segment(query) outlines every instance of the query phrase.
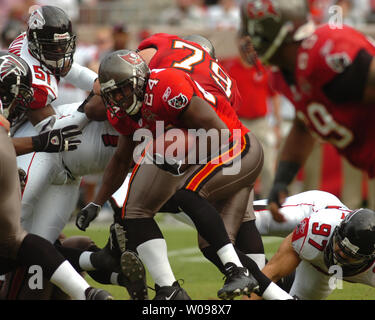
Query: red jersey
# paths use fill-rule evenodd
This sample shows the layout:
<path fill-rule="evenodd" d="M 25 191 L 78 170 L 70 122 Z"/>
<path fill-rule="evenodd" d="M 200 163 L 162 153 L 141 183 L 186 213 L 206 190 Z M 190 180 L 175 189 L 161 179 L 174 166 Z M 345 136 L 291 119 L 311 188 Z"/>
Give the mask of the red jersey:
<path fill-rule="evenodd" d="M 216 96 L 222 95 L 229 100 L 233 108 L 238 109 L 240 102 L 240 96 L 235 81 L 224 71 L 223 67 L 204 50 L 201 46 L 196 43 L 182 39 L 177 36 L 164 33 L 157 33 L 142 41 L 138 47 L 138 50 L 141 50 L 152 47 L 158 49 L 149 64 L 150 69 L 159 68 L 165 68 L 172 67 L 182 70 L 186 72 L 207 91 Z"/>
<path fill-rule="evenodd" d="M 197 96 L 205 100 L 211 104 L 215 110 L 217 114 L 227 126 L 229 130 L 237 129 L 241 130 L 242 135 L 246 134 L 248 131 L 241 123 L 238 119 L 233 108 L 229 107 L 229 102 L 221 96 L 216 96 L 206 91 L 185 72 L 172 68 L 152 69 L 145 92 L 145 98 L 141 110 L 141 117 L 137 122 L 123 113 L 123 117 L 119 119 L 107 111 L 107 117 L 112 126 L 120 133 L 124 135 L 130 135 L 140 128 L 146 128 L 150 130 L 155 134 L 156 126 L 156 121 L 163 121 L 164 129 L 170 126 L 179 127 L 183 127 L 179 119 L 180 114 L 188 107 L 193 96 Z"/>
<path fill-rule="evenodd" d="M 315 134 L 334 145 L 340 153 L 344 156 L 355 166 L 368 172 L 370 177 L 375 177 L 375 150 L 373 144 L 375 140 L 375 109 L 373 105 L 369 104 L 349 102 L 343 103 L 336 103 L 327 97 L 324 90 L 324 86 L 349 67 L 360 51 L 364 49 L 371 55 L 375 56 L 375 47 L 366 36 L 350 27 L 345 26 L 341 29 L 332 29 L 328 24 L 318 28 L 314 34 L 302 42 L 297 57 L 296 76 L 301 103 L 296 104 L 297 116 L 303 120 Z"/>
<path fill-rule="evenodd" d="M 274 94 L 269 84 L 269 72 L 261 63 L 257 63 L 257 68 L 251 66 L 247 66 L 243 64 L 240 57 L 222 60 L 221 62 L 231 77 L 236 81 L 241 97 L 241 102 L 240 107 L 237 111 L 237 113 L 240 118 L 253 119 L 266 116 L 268 112 L 267 99 Z"/>

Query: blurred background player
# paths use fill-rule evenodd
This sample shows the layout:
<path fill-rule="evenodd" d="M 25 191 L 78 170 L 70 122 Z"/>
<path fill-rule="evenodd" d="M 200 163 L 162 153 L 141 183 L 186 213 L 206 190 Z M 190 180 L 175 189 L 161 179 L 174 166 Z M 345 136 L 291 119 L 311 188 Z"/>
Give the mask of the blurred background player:
<path fill-rule="evenodd" d="M 255 133 L 262 145 L 265 155 L 265 159 L 262 171 L 260 175 L 260 181 L 259 186 L 255 188 L 255 199 L 264 198 L 269 194 L 275 170 L 276 154 L 276 141 L 280 132 L 276 131 L 280 122 L 280 101 L 278 95 L 271 86 L 270 75 L 270 70 L 262 64 L 259 60 L 255 58 L 252 65 L 246 58 L 246 53 L 243 52 L 243 47 L 241 43 L 241 36 L 238 36 L 237 42 L 239 55 L 233 58 L 219 60 L 230 76 L 236 81 L 241 97 L 241 103 L 236 111 L 242 123 L 250 130 Z M 276 120 L 274 127 L 271 123 L 271 113 Z"/>
<path fill-rule="evenodd" d="M 314 138 L 310 133 L 309 129 L 334 145 L 336 149 L 354 165 L 368 173 L 371 178 L 374 174 L 373 170 L 374 162 L 368 135 L 361 137 L 363 125 L 370 117 L 366 112 L 358 111 L 358 105 L 365 110 L 371 106 L 373 87 L 371 73 L 369 77 L 364 76 L 362 81 L 347 87 L 356 78 L 350 74 L 358 68 L 367 75 L 371 67 L 372 56 L 374 52 L 372 44 L 359 32 L 347 26 L 335 29 L 328 24 L 316 28 L 306 17 L 307 7 L 303 1 L 295 1 L 296 6 L 292 8 L 289 3 L 279 0 L 255 10 L 254 1 L 246 1 L 244 5 L 245 14 L 249 21 L 247 31 L 251 35 L 254 46 L 262 58 L 280 67 L 284 74 L 295 80 L 297 87 L 299 98 L 295 95 L 289 94 L 297 110 L 297 116 L 287 140 L 281 152 L 281 157 L 273 188 L 270 195 L 270 203 L 274 205 L 283 201 L 281 195 L 286 193 L 286 186 L 290 183 L 305 160 L 313 144 Z M 330 42 L 332 46 L 321 56 L 316 52 Z M 261 32 L 267 32 L 267 42 L 265 35 L 261 36 L 260 28 L 255 26 L 260 23 L 268 26 Z M 267 19 L 259 19 L 261 12 L 267 14 Z M 279 15 L 283 18 L 278 23 L 274 18 Z M 275 210 L 275 218 L 282 219 Z M 351 45 L 351 41 L 355 41 L 355 45 Z"/>

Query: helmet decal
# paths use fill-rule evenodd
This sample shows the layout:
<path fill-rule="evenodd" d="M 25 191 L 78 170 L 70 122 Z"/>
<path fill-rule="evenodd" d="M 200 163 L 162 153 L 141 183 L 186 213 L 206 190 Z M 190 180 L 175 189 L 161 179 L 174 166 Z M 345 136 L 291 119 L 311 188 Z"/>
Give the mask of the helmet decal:
<path fill-rule="evenodd" d="M 176 109 L 181 109 L 187 106 L 189 102 L 188 98 L 183 94 L 182 93 L 178 93 L 180 94 L 168 100 L 168 105 Z"/>
<path fill-rule="evenodd" d="M 28 25 L 30 29 L 42 29 L 45 24 L 45 20 L 41 11 L 41 8 L 38 8 L 32 12 L 28 21 Z"/>
<path fill-rule="evenodd" d="M 57 41 L 62 40 L 69 40 L 71 36 L 70 36 L 69 32 L 68 32 L 61 34 L 55 33 L 53 39 L 53 40 Z"/>
<path fill-rule="evenodd" d="M 272 1 L 270 0 L 256 0 L 258 1 L 251 2 L 247 4 L 247 8 L 246 8 L 248 16 L 251 19 L 258 19 L 265 18 L 271 16 L 278 17 L 280 16 L 278 12 L 276 10 Z"/>
<path fill-rule="evenodd" d="M 137 65 L 142 63 L 143 61 L 143 60 L 139 55 L 134 52 L 130 52 L 124 55 L 119 55 L 120 58 L 129 63 L 132 65 Z"/>
<path fill-rule="evenodd" d="M 22 75 L 26 76 L 27 72 L 27 71 L 23 65 L 13 57 L 10 55 L 7 55 L 0 57 L 0 81 L 4 81 L 4 80 L 9 74 L 13 73 L 17 76 L 22 76 Z"/>

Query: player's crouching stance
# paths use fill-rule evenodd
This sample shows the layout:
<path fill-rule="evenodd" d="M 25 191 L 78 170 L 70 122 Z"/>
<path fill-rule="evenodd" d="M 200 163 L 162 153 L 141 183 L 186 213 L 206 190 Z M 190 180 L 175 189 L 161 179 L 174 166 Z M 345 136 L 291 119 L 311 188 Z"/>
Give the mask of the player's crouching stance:
<path fill-rule="evenodd" d="M 225 130 L 241 127 L 240 123 L 231 123 L 226 116 L 227 125 L 221 121 L 220 115 L 223 110 L 230 112 L 233 108 L 218 107 L 216 112 L 206 103 L 197 85 L 184 73 L 171 69 L 154 70 L 148 75 L 143 61 L 136 53 L 124 50 L 107 56 L 102 62 L 99 73 L 103 96 L 107 96 L 108 119 L 121 134 L 117 151 L 108 165 L 104 175 L 103 184 L 94 201 L 98 205 L 84 208 L 78 216 L 76 223 L 79 228 L 84 230 L 97 215 L 101 205 L 121 185 L 130 166 L 134 144 L 132 137 L 136 130 L 143 127 L 155 129 L 155 118 L 182 128 L 197 128 Z M 205 196 L 214 202 L 224 199 L 230 201 L 225 196 L 239 196 L 246 201 L 231 199 L 233 203 L 240 203 L 242 207 L 237 209 L 239 217 L 243 217 L 252 184 L 260 170 L 263 158 L 261 148 L 252 134 L 241 131 L 241 137 L 247 140 L 237 144 L 242 146 L 241 168 L 240 174 L 223 177 L 220 170 L 216 171 L 213 180 L 203 181 L 191 172 L 184 174 L 172 174 L 154 165 L 141 161 L 134 167 L 127 198 L 124 208 L 122 223 L 126 229 L 129 247 L 138 252 L 157 285 L 156 299 L 189 299 L 186 293 L 176 282 L 168 261 L 165 241 L 153 218 L 162 205 L 185 183 L 196 177 L 195 182 L 188 183 L 204 190 Z M 219 298 L 230 299 L 237 295 L 250 293 L 257 285 L 247 269 L 243 267 L 224 228 L 217 252 L 227 272 L 224 286 L 218 293 Z M 197 199 L 206 206 L 211 204 L 190 190 L 185 190 L 191 205 Z M 199 214 L 200 210 L 193 208 L 190 212 L 197 220 L 201 217 L 206 217 L 207 210 L 203 210 L 205 214 Z M 150 118 L 148 112 L 150 107 L 155 109 L 155 116 Z M 181 106 L 175 104 L 178 96 L 183 97 Z M 145 96 L 153 96 L 152 101 L 142 101 Z M 237 179 L 234 184 L 230 184 L 230 179 Z M 201 123 L 203 114 L 207 122 Z M 216 194 L 216 187 L 220 188 L 221 192 Z M 169 93 L 169 105 L 165 93 Z M 212 239 L 219 234 L 209 235 Z M 184 84 L 176 89 L 176 84 Z M 231 120 L 236 121 L 235 114 Z M 227 189 L 223 190 L 223 186 L 233 189 Z M 209 223 L 212 230 L 212 219 Z M 200 223 L 201 231 L 204 227 Z M 166 118 L 166 112 L 170 118 Z M 252 148 L 246 148 L 250 144 Z M 233 230 L 234 234 L 239 230 Z M 195 171 L 193 166 L 190 170 Z"/>
<path fill-rule="evenodd" d="M 262 271 L 275 282 L 282 277 L 296 270 L 295 280 L 289 294 L 305 300 L 316 300 L 325 299 L 335 288 L 336 281 L 344 280 L 353 283 L 362 283 L 375 287 L 375 276 L 373 271 L 375 263 L 375 212 L 368 209 L 361 209 L 350 211 L 331 208 L 320 210 L 302 221 L 296 228 L 282 243 L 278 251 L 266 265 Z"/>

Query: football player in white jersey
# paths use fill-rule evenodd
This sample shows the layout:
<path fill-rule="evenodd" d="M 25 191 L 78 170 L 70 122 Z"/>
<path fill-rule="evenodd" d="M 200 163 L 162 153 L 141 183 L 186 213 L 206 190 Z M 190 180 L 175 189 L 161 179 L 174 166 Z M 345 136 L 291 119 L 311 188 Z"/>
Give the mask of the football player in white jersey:
<path fill-rule="evenodd" d="M 43 153 L 30 154 L 17 157 L 18 166 L 27 172 L 27 179 L 22 198 L 22 224 L 26 229 L 30 230 L 52 242 L 56 240 L 70 218 L 76 206 L 79 194 L 79 188 L 83 175 L 101 173 L 113 154 L 117 143 L 118 135 L 106 121 L 90 121 L 82 130 L 81 138 L 82 142 L 79 148 L 73 151 L 53 154 Z M 69 120 L 81 103 L 59 106 L 56 110 L 59 117 Z M 37 130 L 29 123 L 24 123 L 17 131 L 14 137 L 34 134 Z"/>
<path fill-rule="evenodd" d="M 41 237 L 27 232 L 20 225 L 21 206 L 19 181 L 17 172 L 15 147 L 8 136 L 9 122 L 1 115 L 0 120 L 0 191 L 0 274 L 3 274 L 19 266 L 32 267 L 38 266 L 42 275 L 58 286 L 73 298 L 83 300 L 107 300 L 112 299 L 111 295 L 103 290 L 93 288 L 77 273 L 69 262 L 47 241 Z M 29 69 L 21 58 L 6 53 L 0 53 L 0 107 L 2 99 L 6 108 L 14 108 L 16 104 L 23 103 L 26 107 L 29 101 L 24 94 L 31 90 L 30 85 Z"/>
<path fill-rule="evenodd" d="M 73 85 L 79 88 L 87 91 L 91 91 L 97 78 L 97 74 L 91 70 L 78 64 L 73 62 L 73 55 L 75 51 L 76 43 L 76 37 L 73 33 L 72 28 L 72 24 L 69 18 L 63 10 L 54 6 L 35 6 L 30 14 L 27 31 L 18 36 L 12 43 L 9 48 L 9 52 L 16 54 L 25 60 L 32 71 L 34 98 L 26 114 L 29 121 L 36 127 L 39 132 L 46 129 L 46 125 L 55 113 L 51 104 L 58 96 L 58 82 L 62 78 Z M 78 115 L 82 118 L 82 126 L 89 122 L 83 112 Z M 51 127 L 52 123 L 47 128 Z"/>
<path fill-rule="evenodd" d="M 323 191 L 313 190 L 287 197 L 280 210 L 286 220 L 281 223 L 275 222 L 270 212 L 267 208 L 267 199 L 254 201 L 254 209 L 256 217 L 256 225 L 262 236 L 273 236 L 286 237 L 277 252 L 261 271 L 275 282 L 295 272 L 295 278 L 290 290 L 289 294 L 300 299 L 316 300 L 325 298 L 334 290 L 337 280 L 341 280 L 375 286 L 375 212 L 368 209 L 350 210 L 334 195 Z M 181 212 L 175 215 L 178 220 L 195 227 L 187 215 Z M 121 196 L 122 192 L 117 192 L 113 195 L 117 203 L 121 204 L 123 200 Z M 126 183 L 122 188 L 126 189 Z"/>
<path fill-rule="evenodd" d="M 284 239 L 277 252 L 262 270 L 271 280 L 277 281 L 282 277 L 295 271 L 295 279 L 289 293 L 294 296 L 306 300 L 317 300 L 324 299 L 336 288 L 337 282 L 342 280 L 354 283 L 360 283 L 375 287 L 375 212 L 368 209 L 360 209 L 352 211 L 339 204 L 313 209 L 311 215 L 303 219 L 294 230 Z"/>
<path fill-rule="evenodd" d="M 28 173 L 22 197 L 22 210 L 21 221 L 22 225 L 27 231 L 32 232 L 54 243 L 58 238 L 75 209 L 78 200 L 80 183 L 84 175 L 102 173 L 108 162 L 116 149 L 118 136 L 117 132 L 111 127 L 107 121 L 90 121 L 82 130 L 81 138 L 82 142 L 79 148 L 73 151 L 57 153 L 35 153 L 17 157 L 18 166 Z M 126 287 L 132 299 L 147 299 L 147 290 L 145 286 L 145 278 L 143 266 L 130 252 L 127 257 L 133 264 L 132 266 L 134 270 L 139 267 L 141 277 L 137 276 L 135 281 L 130 281 L 117 271 L 106 277 L 105 284 L 118 284 Z M 64 105 L 55 108 L 57 117 L 62 119 L 66 122 L 74 123 L 75 112 L 82 102 Z M 27 121 L 17 131 L 15 136 L 31 135 L 38 131 Z M 88 271 L 92 270 L 90 253 L 86 252 L 80 262 L 79 268 Z M 69 251 L 65 248 L 60 248 L 69 257 Z M 73 256 L 78 257 L 82 252 L 76 252 Z M 97 281 L 103 283 L 103 277 Z M 135 286 L 142 289 L 131 289 Z M 95 264 L 99 269 L 102 265 Z"/>

